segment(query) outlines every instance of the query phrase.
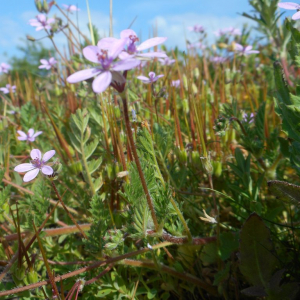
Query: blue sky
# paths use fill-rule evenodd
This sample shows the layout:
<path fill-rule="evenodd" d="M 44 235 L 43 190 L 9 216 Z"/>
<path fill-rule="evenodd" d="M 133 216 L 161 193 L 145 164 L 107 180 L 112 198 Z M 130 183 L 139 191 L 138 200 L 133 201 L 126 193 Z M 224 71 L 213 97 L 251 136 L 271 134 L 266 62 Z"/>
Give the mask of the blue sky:
<path fill-rule="evenodd" d="M 249 12 L 251 8 L 247 0 L 147 0 L 113 0 L 113 17 L 114 21 L 113 28 L 115 37 L 119 37 L 119 32 L 123 29 L 127 28 L 134 18 L 138 16 L 132 28 L 144 39 L 152 35 L 153 30 L 156 26 L 158 31 L 158 36 L 168 36 L 167 47 L 173 47 L 177 45 L 181 48 L 185 48 L 185 36 L 192 39 L 192 34 L 186 30 L 187 26 L 191 26 L 195 24 L 203 25 L 211 36 L 216 29 L 232 26 L 241 28 L 243 24 L 249 21 L 238 14 L 244 12 Z M 10 56 L 15 55 L 20 55 L 16 47 L 22 44 L 20 40 L 28 34 L 36 38 L 44 36 L 42 32 L 36 32 L 35 29 L 28 24 L 28 20 L 35 17 L 37 14 L 33 0 L 0 0 L 0 30 L 1 34 L 0 43 L 0 61 L 7 61 Z M 109 0 L 89 0 L 93 23 L 98 27 L 101 35 L 108 35 L 109 29 Z M 70 2 L 62 0 L 57 0 L 57 4 L 76 4 L 81 10 L 79 13 L 79 25 L 87 35 L 88 34 L 87 21 L 86 0 L 75 0 Z M 61 34 L 56 37 L 58 45 L 62 48 L 65 44 L 64 36 Z M 50 17 L 54 14 L 60 15 L 56 8 L 49 13 Z M 51 45 L 47 41 L 45 45 Z"/>

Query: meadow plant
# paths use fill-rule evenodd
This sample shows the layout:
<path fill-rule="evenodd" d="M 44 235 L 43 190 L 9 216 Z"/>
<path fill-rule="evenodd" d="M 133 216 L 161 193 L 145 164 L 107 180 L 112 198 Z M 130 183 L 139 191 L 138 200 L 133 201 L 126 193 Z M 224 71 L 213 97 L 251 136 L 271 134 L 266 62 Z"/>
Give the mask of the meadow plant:
<path fill-rule="evenodd" d="M 256 23 L 256 35 L 246 25 L 242 29 L 230 27 L 217 30 L 215 43 L 211 44 L 203 27 L 197 24 L 188 28 L 196 39 L 187 42 L 188 51 L 179 48 L 169 49 L 163 44 L 168 38 L 154 36 L 142 42 L 133 29 L 122 30 L 119 38 L 109 37 L 101 36 L 89 16 L 90 37 L 84 34 L 71 17 L 73 11 L 80 18 L 82 12 L 74 5 L 59 5 L 56 1 L 34 0 L 39 15 L 28 22 L 51 41 L 53 47 L 45 50 L 33 36 L 28 36 L 28 43 L 24 49 L 27 59 L 14 58 L 0 65 L 1 76 L 0 111 L 0 296 L 4 299 L 130 299 L 247 299 L 251 297 L 270 300 L 299 299 L 299 203 L 300 147 L 299 32 L 295 22 L 298 13 L 281 24 L 279 8 L 298 9 L 298 4 L 267 0 L 250 0 L 254 14 L 242 14 Z M 57 33 L 65 34 L 68 48 L 62 52 L 56 41 Z M 50 10 L 56 17 L 49 17 Z M 42 154 L 41 150 L 53 149 Z"/>

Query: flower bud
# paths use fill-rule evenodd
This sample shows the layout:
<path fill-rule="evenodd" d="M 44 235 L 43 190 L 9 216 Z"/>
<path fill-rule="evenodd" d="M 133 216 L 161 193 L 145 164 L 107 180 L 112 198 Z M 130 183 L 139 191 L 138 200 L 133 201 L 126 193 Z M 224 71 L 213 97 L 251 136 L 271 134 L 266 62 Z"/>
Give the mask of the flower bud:
<path fill-rule="evenodd" d="M 200 72 L 198 67 L 197 66 L 194 70 L 194 75 L 196 79 L 198 79 L 200 75 Z"/>
<path fill-rule="evenodd" d="M 200 168 L 202 164 L 200 156 L 198 151 L 192 151 L 192 156 L 191 154 L 193 167 L 198 168 Z"/>
<path fill-rule="evenodd" d="M 26 268 L 23 266 L 19 267 L 16 267 L 13 272 L 14 279 L 16 279 L 18 281 L 22 281 L 25 277 L 25 272 Z"/>
<path fill-rule="evenodd" d="M 213 167 L 211 163 L 210 157 L 202 157 L 201 159 L 203 167 L 207 174 L 211 175 L 212 173 L 213 175 Z"/>
<path fill-rule="evenodd" d="M 43 7 L 41 1 L 42 0 L 35 0 L 35 5 L 38 11 L 41 13 L 43 12 Z"/>
<path fill-rule="evenodd" d="M 218 161 L 212 161 L 211 164 L 212 162 L 213 169 L 213 173 L 216 177 L 220 177 L 222 173 L 222 162 Z"/>
<path fill-rule="evenodd" d="M 188 88 L 188 83 L 187 78 L 185 74 L 184 73 L 182 77 L 183 79 L 183 84 L 186 91 Z"/>
<path fill-rule="evenodd" d="M 46 13 L 48 13 L 50 9 L 49 10 L 49 6 L 47 0 L 43 0 L 43 11 Z"/>
<path fill-rule="evenodd" d="M 178 148 L 176 152 L 177 152 L 177 156 L 179 160 L 180 163 L 182 164 L 186 164 L 187 162 L 187 157 L 188 157 L 187 153 L 185 149 L 182 150 Z"/>
<path fill-rule="evenodd" d="M 36 271 L 32 270 L 28 272 L 26 277 L 29 284 L 37 283 L 38 281 L 38 273 Z"/>
<path fill-rule="evenodd" d="M 115 116 L 118 120 L 121 116 L 121 112 L 119 106 L 114 106 L 114 110 Z"/>
<path fill-rule="evenodd" d="M 26 35 L 27 40 L 34 42 L 36 39 L 33 37 L 29 35 Z"/>

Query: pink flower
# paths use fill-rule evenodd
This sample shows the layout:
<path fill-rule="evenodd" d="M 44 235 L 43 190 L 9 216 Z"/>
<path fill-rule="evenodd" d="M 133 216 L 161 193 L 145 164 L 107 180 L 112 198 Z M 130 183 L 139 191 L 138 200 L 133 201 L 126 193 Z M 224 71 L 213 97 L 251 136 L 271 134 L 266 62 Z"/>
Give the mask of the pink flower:
<path fill-rule="evenodd" d="M 46 152 L 43 156 L 43 159 L 42 156 L 41 151 L 38 149 L 33 149 L 30 154 L 32 161 L 29 163 L 24 163 L 19 165 L 14 168 L 14 172 L 15 171 L 20 173 L 27 172 L 23 178 L 23 182 L 28 182 L 34 179 L 38 175 L 39 171 L 46 175 L 52 175 L 53 173 L 53 169 L 45 163 L 55 155 L 55 150 L 51 150 Z"/>
<path fill-rule="evenodd" d="M 234 45 L 236 51 L 238 52 L 242 55 L 246 55 L 259 53 L 259 51 L 257 50 L 252 50 L 253 47 L 249 45 L 250 46 L 245 46 L 245 47 L 237 43 L 235 43 L 235 47 Z"/>
<path fill-rule="evenodd" d="M 223 63 L 228 59 L 225 57 L 221 57 L 217 56 L 215 57 L 211 57 L 210 60 L 211 62 L 216 63 Z"/>
<path fill-rule="evenodd" d="M 201 25 L 196 25 L 188 27 L 189 31 L 191 31 L 199 33 L 203 33 L 205 30 L 203 26 Z"/>
<path fill-rule="evenodd" d="M 11 68 L 11 66 L 9 64 L 5 63 L 1 63 L 0 66 L 0 72 L 7 73 L 8 73 Z"/>
<path fill-rule="evenodd" d="M 29 20 L 29 24 L 32 26 L 36 27 L 36 31 L 39 31 L 43 29 L 48 30 L 52 29 L 51 28 L 50 24 L 55 23 L 55 19 L 53 18 L 51 18 L 47 19 L 46 15 L 42 14 L 40 14 L 36 16 L 36 19 L 33 19 Z"/>
<path fill-rule="evenodd" d="M 197 42 L 193 44 L 188 44 L 187 47 L 188 49 L 199 48 L 201 50 L 203 50 L 207 47 L 200 42 Z"/>
<path fill-rule="evenodd" d="M 127 44 L 126 42 L 127 49 L 124 51 L 119 55 L 120 59 L 125 59 L 136 56 L 136 57 L 141 58 L 152 58 L 156 57 L 161 58 L 166 58 L 167 56 L 164 52 L 160 51 L 161 52 L 155 52 L 141 53 L 141 52 L 150 48 L 158 45 L 163 43 L 168 39 L 165 37 L 157 37 L 151 38 L 145 41 L 139 45 L 137 46 L 136 44 L 139 40 L 136 33 L 133 30 L 129 29 L 125 29 L 127 30 L 123 30 L 120 34 L 121 39 L 127 39 Z M 107 38 L 110 39 L 114 39 L 112 38 Z"/>
<path fill-rule="evenodd" d="M 300 5 L 296 3 L 290 2 L 285 2 L 281 3 L 278 3 L 278 7 L 283 8 L 289 10 L 298 10 L 300 9 Z M 300 11 L 299 11 L 295 13 L 292 17 L 293 21 L 294 20 L 300 19 Z"/>
<path fill-rule="evenodd" d="M 180 86 L 180 79 L 176 80 L 174 80 L 171 82 L 171 86 L 177 88 L 181 87 Z"/>
<path fill-rule="evenodd" d="M 88 46 L 83 49 L 83 54 L 85 58 L 94 63 L 98 63 L 100 66 L 93 68 L 79 71 L 73 74 L 66 79 L 70 83 L 76 83 L 96 76 L 93 82 L 92 86 L 94 93 L 100 93 L 106 90 L 109 85 L 114 81 L 125 83 L 125 78 L 117 71 L 122 71 L 129 70 L 136 67 L 140 64 L 140 61 L 133 59 L 128 59 L 115 62 L 114 61 L 124 48 L 126 43 L 126 39 L 116 39 L 104 38 L 98 42 L 97 46 Z"/>
<path fill-rule="evenodd" d="M 174 64 L 176 60 L 175 59 L 171 59 L 168 57 L 167 57 L 163 59 L 159 59 L 159 60 L 161 64 L 161 65 L 165 65 L 168 66 L 173 64 L 173 62 Z"/>
<path fill-rule="evenodd" d="M 70 5 L 62 4 L 62 5 L 65 9 L 66 10 L 69 12 L 72 12 L 79 11 L 81 10 L 74 5 Z"/>
<path fill-rule="evenodd" d="M 39 66 L 39 69 L 43 69 L 44 68 L 48 70 L 52 68 L 57 62 L 54 57 L 51 57 L 49 60 L 49 61 L 45 59 L 41 59 L 40 62 L 43 64 Z"/>
<path fill-rule="evenodd" d="M 36 140 L 34 139 L 42 133 L 44 132 L 40 131 L 39 131 L 35 133 L 34 134 L 34 129 L 30 128 L 32 129 L 29 129 L 27 134 L 24 132 L 20 130 L 17 131 L 17 132 L 20 136 L 16 137 L 21 141 L 26 141 L 24 140 L 32 142 Z"/>
<path fill-rule="evenodd" d="M 239 36 L 241 35 L 241 31 L 238 29 L 233 27 L 229 27 L 229 28 L 220 29 L 214 32 L 214 34 L 218 37 L 219 37 L 223 36 L 227 34 L 237 36 L 237 35 Z"/>
<path fill-rule="evenodd" d="M 5 94 L 6 94 L 10 93 L 10 89 L 14 94 L 16 92 L 16 88 L 15 84 L 14 86 L 12 86 L 9 84 L 7 84 L 6 87 L 1 87 L 0 90 L 1 91 Z"/>
<path fill-rule="evenodd" d="M 145 76 L 141 75 L 143 76 L 138 76 L 137 78 L 142 81 L 142 82 L 147 84 L 151 84 L 155 82 L 160 78 L 164 76 L 163 74 L 155 76 L 157 75 L 153 72 L 150 72 L 149 74 L 149 78 Z"/>

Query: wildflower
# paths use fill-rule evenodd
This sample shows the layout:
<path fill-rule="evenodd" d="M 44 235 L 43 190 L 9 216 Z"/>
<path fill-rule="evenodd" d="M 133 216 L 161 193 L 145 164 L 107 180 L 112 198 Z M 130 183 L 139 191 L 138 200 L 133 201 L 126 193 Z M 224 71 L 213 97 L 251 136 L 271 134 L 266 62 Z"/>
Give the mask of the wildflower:
<path fill-rule="evenodd" d="M 283 3 L 278 3 L 278 7 L 289 10 L 298 10 L 300 9 L 300 5 L 296 3 L 290 2 L 281 2 Z M 292 17 L 293 20 L 297 20 L 300 19 L 300 11 L 297 11 Z"/>
<path fill-rule="evenodd" d="M 140 41 L 136 34 L 133 30 L 129 29 L 125 29 L 127 30 L 123 30 L 120 34 L 121 39 L 127 39 L 127 44 L 126 42 L 127 47 L 126 51 L 124 51 L 119 55 L 120 59 L 125 59 L 136 56 L 142 58 L 152 58 L 156 57 L 161 58 L 165 58 L 167 57 L 165 53 L 161 51 L 156 52 L 140 53 L 140 52 L 150 48 L 158 45 L 163 43 L 168 39 L 165 37 L 157 37 L 151 38 L 136 46 L 136 42 Z M 113 38 L 109 38 L 107 39 L 111 39 Z"/>
<path fill-rule="evenodd" d="M 40 131 L 39 131 L 35 133 L 34 134 L 34 129 L 31 128 L 29 129 L 27 134 L 24 132 L 20 130 L 17 131 L 17 132 L 20 136 L 16 137 L 19 139 L 17 140 L 23 141 L 27 140 L 27 141 L 31 142 L 35 141 L 35 138 L 44 132 Z"/>
<path fill-rule="evenodd" d="M 200 42 L 198 42 L 193 44 L 188 44 L 187 47 L 189 49 L 198 48 L 202 50 L 203 50 L 207 47 Z"/>
<path fill-rule="evenodd" d="M 155 76 L 157 75 L 153 72 L 149 72 L 149 78 L 145 76 L 141 75 L 143 76 L 138 76 L 137 78 L 142 81 L 142 82 L 147 84 L 151 84 L 155 82 L 160 78 L 164 76 L 163 74 Z"/>
<path fill-rule="evenodd" d="M 235 50 L 241 54 L 242 55 L 246 55 L 259 53 L 259 51 L 257 50 L 252 50 L 253 47 L 249 45 L 244 47 L 244 46 L 241 45 L 237 43 L 235 43 L 235 47 L 234 45 Z"/>
<path fill-rule="evenodd" d="M 93 68 L 79 71 L 73 74 L 66 79 L 70 83 L 76 83 L 97 76 L 94 80 L 92 86 L 94 93 L 100 93 L 106 90 L 108 86 L 113 82 L 111 81 L 125 82 L 125 78 L 119 73 L 117 71 L 129 70 L 136 67 L 140 64 L 140 61 L 133 59 L 128 59 L 115 62 L 114 61 L 124 48 L 126 41 L 125 39 L 116 39 L 108 41 L 106 37 L 98 42 L 97 46 L 88 46 L 83 49 L 83 54 L 85 58 L 94 63 L 98 63 L 100 66 Z"/>
<path fill-rule="evenodd" d="M 70 5 L 62 4 L 62 5 L 65 9 L 66 10 L 69 12 L 72 12 L 79 11 L 81 10 L 74 5 Z"/>
<path fill-rule="evenodd" d="M 16 92 L 16 88 L 15 84 L 14 86 L 12 86 L 9 84 L 7 84 L 6 87 L 1 87 L 0 90 L 1 91 L 5 94 L 11 93 L 10 92 L 11 90 L 14 94 Z"/>
<path fill-rule="evenodd" d="M 42 14 L 40 14 L 36 16 L 36 19 L 33 19 L 29 20 L 29 24 L 32 26 L 36 27 L 36 31 L 39 31 L 43 29 L 48 30 L 52 29 L 51 28 L 50 24 L 55 23 L 55 19 L 53 18 L 51 18 L 47 19 L 46 15 Z"/>
<path fill-rule="evenodd" d="M 57 62 L 54 57 L 51 57 L 49 60 L 49 61 L 45 59 L 41 59 L 40 62 L 43 64 L 39 66 L 39 69 L 46 69 L 48 70 L 52 68 Z"/>
<path fill-rule="evenodd" d="M 7 73 L 8 73 L 11 68 L 11 66 L 9 64 L 5 63 L 1 63 L 0 66 L 0 72 Z"/>
<path fill-rule="evenodd" d="M 189 31 L 191 31 L 199 33 L 203 33 L 205 30 L 203 26 L 201 25 L 196 25 L 188 27 Z"/>
<path fill-rule="evenodd" d="M 46 175 L 52 175 L 53 173 L 53 169 L 45 163 L 55 155 L 55 150 L 51 150 L 46 152 L 43 156 L 43 159 L 42 156 L 41 151 L 38 149 L 33 149 L 30 154 L 32 161 L 29 163 L 24 163 L 19 165 L 14 168 L 14 172 L 15 171 L 20 173 L 27 172 L 23 178 L 23 182 L 28 182 L 34 179 L 38 175 L 39 171 Z"/>
<path fill-rule="evenodd" d="M 233 27 L 229 27 L 229 28 L 220 29 L 214 32 L 214 33 L 217 37 L 221 37 L 227 34 L 230 35 L 236 36 L 240 36 L 241 35 L 241 31 L 238 29 Z"/>
<path fill-rule="evenodd" d="M 210 60 L 211 62 L 216 63 L 223 63 L 228 59 L 225 57 L 221 57 L 217 56 L 215 57 L 211 57 Z"/>
<path fill-rule="evenodd" d="M 162 65 L 164 65 L 168 66 L 173 64 L 173 62 L 174 64 L 176 60 L 174 59 L 170 59 L 169 57 L 165 57 L 163 60 L 162 58 L 160 59 L 159 60 Z"/>
<path fill-rule="evenodd" d="M 171 86 L 177 88 L 181 87 L 180 86 L 180 79 L 176 80 L 174 80 L 171 82 Z"/>
<path fill-rule="evenodd" d="M 203 208 L 203 212 L 205 217 L 200 217 L 201 220 L 207 222 L 214 224 L 217 224 L 218 223 L 215 218 L 209 216 Z"/>
<path fill-rule="evenodd" d="M 246 122 L 250 124 L 254 122 L 255 118 L 255 114 L 253 113 L 252 112 L 249 116 L 247 113 L 243 113 L 243 121 Z"/>

